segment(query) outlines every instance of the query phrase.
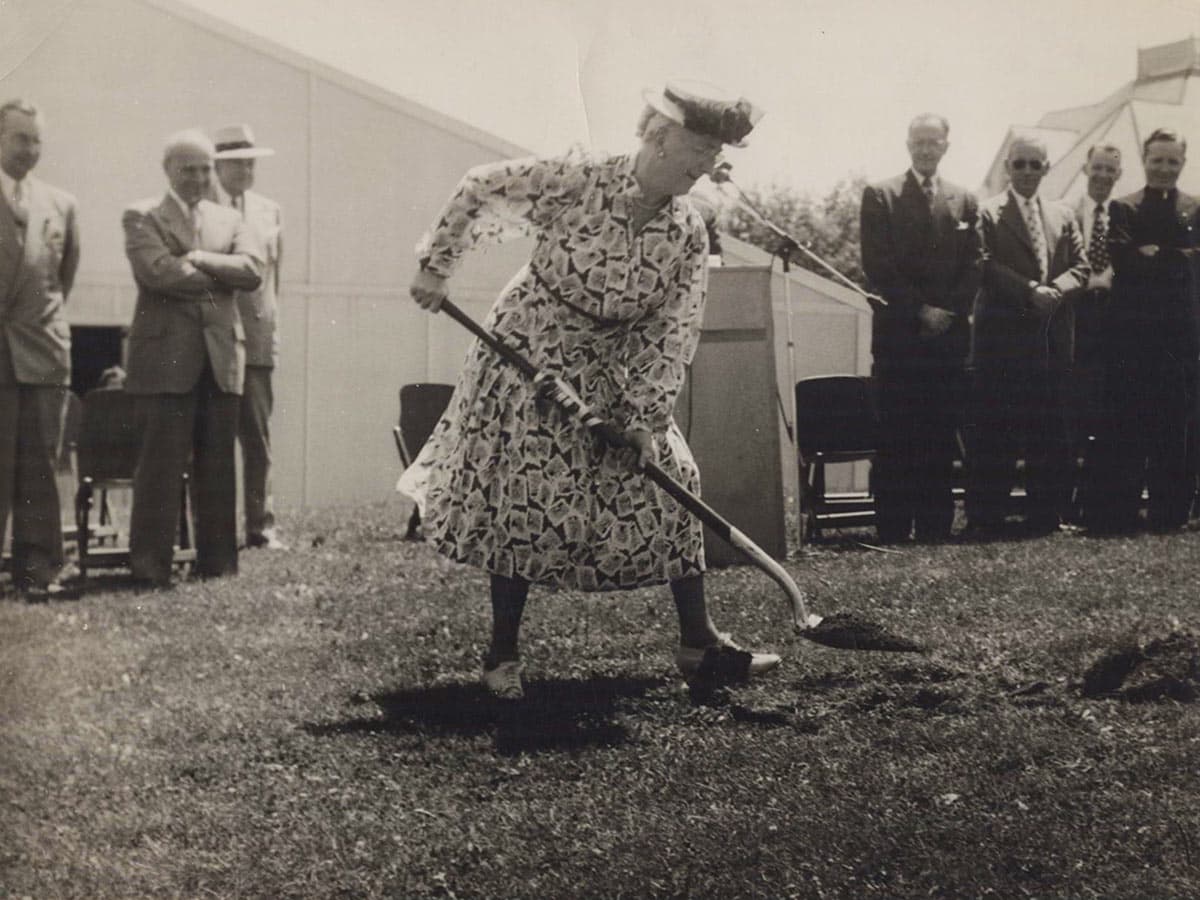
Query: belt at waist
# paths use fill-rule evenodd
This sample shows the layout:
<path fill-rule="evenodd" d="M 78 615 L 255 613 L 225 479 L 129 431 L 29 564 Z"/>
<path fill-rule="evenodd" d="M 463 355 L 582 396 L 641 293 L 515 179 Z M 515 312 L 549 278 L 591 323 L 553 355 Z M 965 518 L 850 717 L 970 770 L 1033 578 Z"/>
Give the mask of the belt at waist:
<path fill-rule="evenodd" d="M 582 307 L 563 298 L 559 292 L 550 286 L 548 282 L 535 270 L 531 270 L 531 273 L 538 284 L 551 299 L 578 314 L 583 316 L 601 328 L 615 328 L 625 324 L 624 320 L 600 316 Z"/>

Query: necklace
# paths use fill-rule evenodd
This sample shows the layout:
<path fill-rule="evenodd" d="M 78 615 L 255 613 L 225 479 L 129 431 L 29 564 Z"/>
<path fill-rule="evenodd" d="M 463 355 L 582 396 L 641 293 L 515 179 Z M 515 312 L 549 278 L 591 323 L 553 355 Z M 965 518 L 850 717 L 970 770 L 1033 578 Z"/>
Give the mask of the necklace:
<path fill-rule="evenodd" d="M 634 194 L 631 198 L 632 203 L 638 208 L 645 211 L 656 211 L 662 208 L 670 200 L 669 196 L 659 201 L 653 203 L 649 203 Z"/>

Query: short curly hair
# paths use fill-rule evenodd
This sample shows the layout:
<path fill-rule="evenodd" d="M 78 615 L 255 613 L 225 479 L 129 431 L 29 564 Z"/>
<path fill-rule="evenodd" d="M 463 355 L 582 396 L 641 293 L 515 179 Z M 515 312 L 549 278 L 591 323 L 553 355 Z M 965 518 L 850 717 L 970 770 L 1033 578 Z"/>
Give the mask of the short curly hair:
<path fill-rule="evenodd" d="M 679 124 L 647 103 L 639 116 L 635 130 L 635 135 L 645 141 L 651 140 L 661 133 L 674 128 L 683 128 Z"/>

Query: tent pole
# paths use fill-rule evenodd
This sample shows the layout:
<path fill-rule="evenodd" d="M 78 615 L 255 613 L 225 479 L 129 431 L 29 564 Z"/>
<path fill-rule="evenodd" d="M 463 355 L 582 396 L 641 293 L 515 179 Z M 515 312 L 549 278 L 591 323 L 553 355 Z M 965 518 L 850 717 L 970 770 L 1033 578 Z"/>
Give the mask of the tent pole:
<path fill-rule="evenodd" d="M 784 289 L 787 355 L 788 359 L 788 398 L 787 408 L 790 414 L 790 420 L 787 429 L 794 450 L 797 445 L 798 436 L 795 431 L 797 422 L 795 400 L 796 368 L 790 271 L 790 255 L 786 250 L 781 257 Z"/>

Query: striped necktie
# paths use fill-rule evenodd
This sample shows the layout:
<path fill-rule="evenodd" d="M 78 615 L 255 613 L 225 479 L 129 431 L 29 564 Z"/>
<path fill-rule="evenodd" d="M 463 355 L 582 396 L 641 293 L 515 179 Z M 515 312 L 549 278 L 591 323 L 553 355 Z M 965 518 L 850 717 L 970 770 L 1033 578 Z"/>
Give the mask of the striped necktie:
<path fill-rule="evenodd" d="M 936 196 L 933 181 L 931 176 L 926 175 L 923 179 L 922 184 L 922 190 L 925 196 L 928 205 L 932 210 Z"/>
<path fill-rule="evenodd" d="M 1097 203 L 1095 207 L 1092 229 L 1088 247 L 1088 259 L 1094 273 L 1099 274 L 1107 268 L 1109 261 L 1107 245 L 1107 225 L 1103 203 Z"/>
<path fill-rule="evenodd" d="M 1044 283 L 1047 279 L 1048 269 L 1048 257 L 1047 244 L 1036 202 L 1036 198 L 1021 198 L 1021 203 L 1025 219 L 1039 267 L 1039 281 Z"/>

